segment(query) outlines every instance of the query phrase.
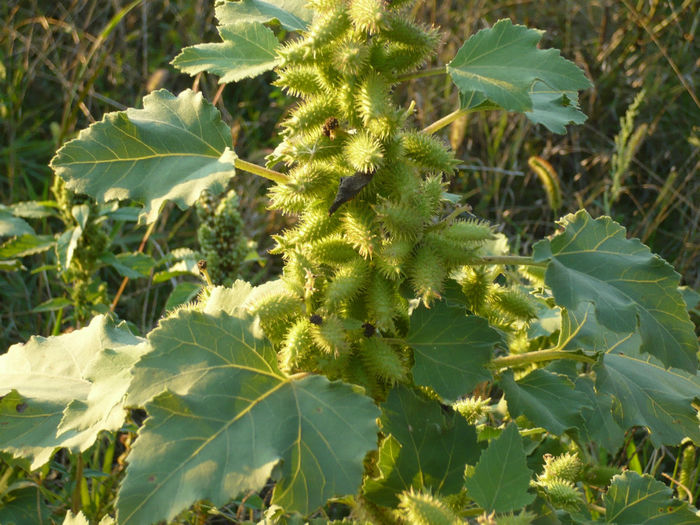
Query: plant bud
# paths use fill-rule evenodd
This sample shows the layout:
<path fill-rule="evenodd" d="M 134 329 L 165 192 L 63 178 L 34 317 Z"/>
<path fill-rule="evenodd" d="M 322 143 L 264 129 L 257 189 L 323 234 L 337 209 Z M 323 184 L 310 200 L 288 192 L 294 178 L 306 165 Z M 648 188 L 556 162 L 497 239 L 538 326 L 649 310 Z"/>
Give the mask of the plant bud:
<path fill-rule="evenodd" d="M 400 355 L 385 341 L 377 335 L 363 339 L 360 343 L 359 354 L 367 370 L 382 380 L 389 383 L 401 382 L 405 377 L 407 372 L 406 367 Z"/>
<path fill-rule="evenodd" d="M 344 155 L 349 164 L 354 170 L 367 173 L 377 170 L 382 165 L 384 157 L 383 149 L 378 140 L 364 131 L 360 131 L 355 135 L 349 138 L 346 143 L 344 149 Z"/>
<path fill-rule="evenodd" d="M 452 153 L 444 143 L 439 139 L 427 134 L 417 131 L 409 131 L 402 134 L 402 141 L 406 157 L 422 168 L 435 172 L 443 172 L 451 174 L 457 162 Z"/>
<path fill-rule="evenodd" d="M 399 511 L 405 522 L 414 525 L 456 525 L 463 522 L 438 498 L 426 492 L 414 492 L 412 488 L 410 491 L 404 491 L 400 496 Z"/>

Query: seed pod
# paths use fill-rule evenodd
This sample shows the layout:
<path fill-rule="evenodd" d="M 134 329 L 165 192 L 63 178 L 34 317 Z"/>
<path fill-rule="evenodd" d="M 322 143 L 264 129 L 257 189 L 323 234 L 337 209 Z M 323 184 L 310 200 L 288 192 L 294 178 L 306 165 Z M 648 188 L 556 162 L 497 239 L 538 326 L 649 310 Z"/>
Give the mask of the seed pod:
<path fill-rule="evenodd" d="M 394 280 L 399 278 L 403 272 L 403 266 L 409 257 L 414 247 L 414 242 L 407 239 L 394 239 L 384 243 L 379 251 L 375 261 L 377 270 L 385 277 Z"/>
<path fill-rule="evenodd" d="M 454 512 L 447 507 L 444 502 L 427 492 L 415 492 L 412 488 L 408 491 L 405 491 L 400 494 L 399 512 L 406 522 L 415 525 L 456 525 L 463 522 Z"/>
<path fill-rule="evenodd" d="M 344 154 L 347 161 L 354 170 L 365 173 L 369 173 L 377 170 L 383 164 L 384 154 L 382 146 L 378 140 L 364 131 L 360 131 L 355 135 L 349 138 L 346 143 L 344 149 Z"/>
<path fill-rule="evenodd" d="M 466 298 L 468 307 L 475 312 L 480 312 L 493 287 L 493 281 L 494 277 L 491 272 L 482 267 L 474 266 L 466 266 L 463 270 L 459 282 Z"/>
<path fill-rule="evenodd" d="M 321 325 L 312 325 L 310 329 L 314 342 L 323 352 L 337 356 L 348 351 L 350 347 L 346 337 L 345 330 L 342 321 L 335 316 L 327 316 Z"/>
<path fill-rule="evenodd" d="M 343 233 L 348 242 L 350 242 L 360 255 L 365 258 L 371 258 L 378 247 L 379 240 L 374 230 L 374 215 L 369 209 L 364 206 L 349 206 L 344 212 L 341 220 Z"/>
<path fill-rule="evenodd" d="M 545 482 L 550 479 L 560 479 L 565 481 L 574 482 L 578 481 L 580 476 L 583 465 L 577 454 L 573 454 L 567 453 L 555 457 L 550 454 L 544 456 L 545 463 L 543 473 L 538 477 L 538 481 Z"/>
<path fill-rule="evenodd" d="M 359 258 L 340 267 L 331 280 L 328 285 L 325 292 L 325 302 L 328 310 L 333 311 L 343 304 L 351 300 L 355 297 L 366 287 L 368 275 L 368 266 L 364 260 Z"/>
<path fill-rule="evenodd" d="M 320 15 L 316 16 L 307 34 L 307 41 L 312 49 L 316 51 L 330 43 L 341 36 L 350 27 L 350 20 L 348 16 L 346 7 L 342 4 L 331 10 L 317 11 Z"/>
<path fill-rule="evenodd" d="M 383 226 L 392 237 L 398 239 L 417 239 L 423 230 L 424 223 L 427 218 L 425 212 L 405 198 L 398 202 L 394 202 L 386 200 L 376 206 L 375 209 L 378 216 L 381 220 Z"/>
<path fill-rule="evenodd" d="M 433 299 L 439 299 L 446 273 L 446 268 L 444 262 L 426 245 L 422 245 L 417 250 L 409 271 L 409 275 L 414 289 L 417 295 L 422 301 L 426 307 L 429 307 Z"/>
<path fill-rule="evenodd" d="M 306 101 L 302 102 L 296 109 L 292 111 L 292 116 L 285 122 L 285 126 L 290 130 L 296 132 L 309 130 L 314 127 L 321 128 L 326 120 L 338 112 L 338 109 L 333 99 L 329 97 L 321 95 L 310 98 Z"/>
<path fill-rule="evenodd" d="M 291 66 L 278 72 L 279 78 L 273 83 L 282 88 L 288 93 L 293 96 L 302 97 L 309 97 L 318 93 L 321 87 L 321 82 L 315 67 L 301 65 L 303 66 Z"/>
<path fill-rule="evenodd" d="M 312 335 L 312 325 L 307 318 L 302 318 L 292 324 L 285 336 L 279 356 L 281 369 L 288 373 L 292 372 L 296 369 L 312 355 L 317 348 Z"/>
<path fill-rule="evenodd" d="M 368 371 L 384 381 L 391 384 L 405 379 L 407 372 L 406 366 L 398 353 L 385 340 L 378 336 L 374 336 L 369 338 L 365 338 L 361 341 L 359 349 L 359 354 L 362 361 Z"/>
<path fill-rule="evenodd" d="M 388 331 L 394 328 L 393 318 L 397 315 L 394 307 L 397 292 L 394 283 L 381 276 L 378 272 L 373 272 L 370 279 L 366 294 L 365 293 L 367 308 L 368 312 L 376 327 L 383 331 Z"/>
<path fill-rule="evenodd" d="M 499 288 L 494 288 L 490 296 L 489 300 L 492 306 L 507 317 L 513 317 L 519 320 L 528 321 L 536 317 L 536 310 L 533 302 L 528 296 L 516 289 L 510 288 Z"/>
<path fill-rule="evenodd" d="M 308 243 L 322 238 L 334 233 L 340 223 L 335 217 L 329 216 L 325 210 L 315 209 L 309 209 L 303 216 L 298 227 L 294 231 L 292 237 L 296 242 Z"/>
<path fill-rule="evenodd" d="M 453 267 L 465 265 L 473 261 L 477 254 L 477 252 L 472 243 L 459 243 L 445 235 L 443 231 L 434 231 L 426 234 L 423 241 L 434 250 L 448 266 Z"/>
<path fill-rule="evenodd" d="M 345 38 L 339 43 L 334 51 L 334 62 L 342 73 L 346 75 L 358 76 L 364 71 L 367 66 L 369 59 L 369 49 L 365 41 L 354 35 L 350 35 Z"/>
<path fill-rule="evenodd" d="M 378 33 L 383 26 L 386 18 L 385 3 L 383 0 L 352 0 L 348 10 L 350 18 L 354 26 L 357 30 L 369 33 L 370 35 Z"/>
<path fill-rule="evenodd" d="M 433 175 L 427 177 L 421 184 L 421 192 L 426 196 L 429 207 L 431 211 L 430 215 L 438 215 L 442 207 L 443 196 L 446 186 L 442 179 L 442 176 L 438 175 Z"/>
<path fill-rule="evenodd" d="M 451 224 L 442 230 L 443 236 L 451 240 L 456 243 L 467 245 L 469 244 L 478 245 L 484 241 L 496 239 L 493 228 L 488 222 L 476 219 L 470 219 L 468 220 L 456 220 Z"/>
<path fill-rule="evenodd" d="M 343 263 L 357 256 L 357 252 L 344 236 L 339 234 L 334 234 L 317 240 L 307 245 L 306 252 L 309 258 L 319 264 L 324 263 L 338 264 Z"/>
<path fill-rule="evenodd" d="M 439 139 L 425 133 L 417 131 L 409 131 L 402 134 L 402 141 L 406 157 L 422 168 L 435 172 L 443 172 L 451 174 L 457 162 L 452 153 L 444 143 Z"/>
<path fill-rule="evenodd" d="M 563 480 L 555 478 L 542 485 L 545 490 L 547 497 L 555 507 L 571 510 L 576 510 L 579 506 L 582 500 L 582 495 L 570 481 Z"/>
<path fill-rule="evenodd" d="M 401 14 L 393 14 L 387 17 L 387 22 L 386 27 L 382 32 L 382 37 L 389 41 L 403 44 L 410 48 L 424 52 L 432 52 L 437 46 L 439 42 L 439 34 L 436 29 L 423 27 L 413 22 Z"/>

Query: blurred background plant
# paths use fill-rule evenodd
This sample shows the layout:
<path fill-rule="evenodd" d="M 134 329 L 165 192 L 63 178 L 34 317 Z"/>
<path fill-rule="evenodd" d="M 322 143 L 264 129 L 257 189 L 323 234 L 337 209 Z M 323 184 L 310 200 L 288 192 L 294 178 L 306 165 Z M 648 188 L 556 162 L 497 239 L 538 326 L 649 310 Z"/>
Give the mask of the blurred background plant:
<path fill-rule="evenodd" d="M 277 142 L 276 129 L 290 100 L 271 84 L 272 74 L 230 85 L 218 86 L 216 76 L 180 76 L 167 64 L 185 45 L 216 40 L 213 0 L 7 0 L 0 4 L 0 253 L 0 352 L 33 334 L 52 335 L 79 326 L 96 313 L 113 310 L 139 333 L 149 330 L 164 311 L 197 295 L 201 282 L 195 263 L 202 255 L 210 260 L 214 281 L 225 285 L 238 277 L 260 283 L 279 272 L 279 262 L 269 255 L 270 235 L 280 231 L 290 219 L 266 210 L 265 180 L 243 173 L 234 179 L 229 192 L 214 200 L 205 196 L 198 207 L 183 213 L 168 205 L 149 230 L 136 224 L 137 210 L 127 204 L 102 206 L 66 191 L 47 166 L 57 147 L 107 112 L 138 106 L 143 95 L 162 86 L 176 93 L 188 87 L 199 90 L 220 109 L 242 158 L 261 163 Z M 446 64 L 468 36 L 504 17 L 545 31 L 541 47 L 555 47 L 585 70 L 596 86 L 581 95 L 580 105 L 589 118 L 583 126 L 572 126 L 566 136 L 555 135 L 517 115 L 494 112 L 466 116 L 440 131 L 463 161 L 449 191 L 464 194 L 474 213 L 498 225 L 511 240 L 514 250 L 529 254 L 533 242 L 554 231 L 553 219 L 584 206 L 593 216 L 607 213 L 674 265 L 691 289 L 700 287 L 700 107 L 695 84 L 700 63 L 697 37 L 700 15 L 693 0 L 492 1 L 426 0 L 416 7 L 416 18 L 443 28 L 447 35 L 439 53 L 426 68 Z M 0 505 L 9 498 L 36 498 L 37 489 L 53 505 L 94 510 L 91 519 L 108 512 L 121 463 L 112 460 L 127 452 L 135 422 L 116 437 L 102 439 L 77 462 L 58 457 L 38 474 L 26 475 L 26 466 L 4 457 L 0 462 Z M 416 126 L 425 127 L 457 107 L 456 91 L 447 75 L 409 80 L 399 93 L 405 103 L 416 100 Z M 616 457 L 601 458 L 601 464 L 653 473 L 678 471 L 682 450 L 653 450 L 644 432 L 636 432 Z M 697 488 L 697 460 L 689 474 Z M 233 504 L 234 516 L 245 506 Z"/>

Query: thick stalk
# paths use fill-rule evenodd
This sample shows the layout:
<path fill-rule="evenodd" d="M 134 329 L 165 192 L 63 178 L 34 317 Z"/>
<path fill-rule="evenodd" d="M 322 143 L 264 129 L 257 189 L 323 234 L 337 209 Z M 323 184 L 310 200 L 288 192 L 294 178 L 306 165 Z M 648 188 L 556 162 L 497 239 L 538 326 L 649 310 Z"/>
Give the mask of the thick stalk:
<path fill-rule="evenodd" d="M 487 365 L 492 368 L 515 367 L 522 367 L 531 364 L 546 361 L 565 359 L 573 360 L 588 363 L 596 363 L 595 359 L 588 356 L 568 351 L 553 349 L 548 349 L 521 354 L 517 354 L 500 357 L 494 359 Z"/>
<path fill-rule="evenodd" d="M 404 82 L 409 80 L 433 76 L 436 76 L 447 73 L 446 66 L 437 66 L 439 67 L 430 68 L 400 75 L 397 76 L 395 80 L 398 82 Z"/>
<path fill-rule="evenodd" d="M 234 164 L 236 168 L 268 179 L 281 184 L 287 183 L 289 179 L 286 175 L 243 160 L 239 158 L 235 158 Z"/>
<path fill-rule="evenodd" d="M 481 111 L 500 109 L 500 107 L 487 101 L 475 107 L 469 108 L 460 108 L 436 121 L 431 124 L 422 130 L 423 133 L 432 134 L 447 126 L 461 117 L 470 113 Z"/>
<path fill-rule="evenodd" d="M 491 265 L 504 264 L 508 265 L 531 266 L 546 267 L 548 263 L 547 261 L 535 261 L 529 256 L 502 255 L 504 256 L 484 256 L 476 258 L 469 263 L 469 265 Z"/>

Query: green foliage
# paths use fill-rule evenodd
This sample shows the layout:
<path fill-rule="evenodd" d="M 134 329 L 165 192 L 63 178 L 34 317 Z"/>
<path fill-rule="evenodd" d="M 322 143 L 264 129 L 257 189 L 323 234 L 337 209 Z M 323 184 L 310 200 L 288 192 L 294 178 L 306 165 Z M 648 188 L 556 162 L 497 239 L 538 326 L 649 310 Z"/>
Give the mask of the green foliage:
<path fill-rule="evenodd" d="M 486 511 L 506 512 L 522 508 L 533 501 L 534 495 L 527 492 L 531 473 L 526 465 L 526 458 L 522 441 L 515 423 L 510 423 L 503 431 L 499 437 L 490 443 L 488 448 L 483 452 L 472 474 L 467 479 L 465 483 L 469 497 L 475 501 Z"/>
<path fill-rule="evenodd" d="M 440 33 L 413 21 L 405 2 L 374 0 L 244 1 L 217 4 L 221 43 L 187 47 L 173 63 L 188 74 L 213 73 L 224 83 L 275 69 L 277 87 L 301 99 L 281 124 L 280 141 L 264 168 L 237 157 L 231 131 L 216 108 L 188 89 L 176 96 L 162 89 L 144 97 L 143 108 L 110 113 L 60 149 L 51 165 L 68 187 L 97 199 L 97 204 L 57 188 L 56 197 L 66 232 L 40 238 L 17 211 L 0 210 L 1 230 L 17 236 L 0 247 L 8 269 L 17 258 L 55 247 L 59 267 L 86 284 L 101 262 L 130 279 L 144 276 L 163 262 L 144 254 L 111 254 L 99 217 L 112 199 L 141 203 L 140 217 L 153 226 L 169 200 L 183 210 L 200 201 L 200 242 L 219 286 L 207 285 L 195 301 L 173 309 L 142 339 L 108 317 L 97 317 L 88 327 L 48 339 L 33 339 L 1 356 L 0 449 L 31 461 L 30 469 L 44 468 L 59 446 L 78 461 L 67 475 L 74 479 L 67 522 L 117 518 L 116 523 L 204 522 L 208 512 L 239 518 L 244 512 L 264 523 L 343 521 L 453 523 L 472 515 L 484 523 L 527 523 L 536 518 L 593 522 L 597 516 L 616 523 L 694 516 L 690 505 L 670 498 L 671 490 L 649 476 L 590 477 L 588 467 L 618 450 L 632 426 L 648 432 L 654 446 L 700 442 L 697 427 L 697 342 L 673 269 L 609 218 L 593 220 L 584 210 L 562 219 L 561 232 L 535 245 L 532 257 L 511 255 L 504 236 L 446 190 L 459 160 L 431 126 L 417 130 L 415 104 L 402 108 L 393 93 L 402 82 L 434 73 L 418 70 L 435 51 Z M 498 108 L 519 112 L 555 131 L 584 118 L 578 110 L 578 91 L 590 85 L 583 72 L 552 49 L 537 49 L 542 33 L 503 20 L 471 37 L 446 69 L 459 88 L 462 107 L 455 115 Z M 213 197 L 224 191 L 237 169 L 271 179 L 270 209 L 296 217 L 296 223 L 274 238 L 284 266 L 280 277 L 255 287 L 236 279 L 245 241 L 236 193 L 227 193 L 218 204 L 200 200 L 203 190 Z M 83 457 L 91 446 L 98 463 L 102 432 L 124 435 L 123 471 L 114 507 L 97 505 L 99 489 L 90 494 Z M 631 432 L 625 449 L 639 471 L 642 464 Z M 111 472 L 114 448 L 97 471 Z M 690 453 L 683 455 L 684 480 L 692 469 Z M 526 265 L 526 280 L 509 267 Z M 165 281 L 174 275 L 172 268 L 157 275 Z"/>
<path fill-rule="evenodd" d="M 52 162 L 52 167 L 66 182 L 69 189 L 81 193 L 86 193 L 103 202 L 114 199 L 132 199 L 143 202 L 145 206 L 142 215 L 147 222 L 154 222 L 165 200 L 173 200 L 183 209 L 194 204 L 202 191 L 206 189 L 215 194 L 219 193 L 234 173 L 235 154 L 230 150 L 231 143 L 230 132 L 212 105 L 205 101 L 201 95 L 188 90 L 176 97 L 161 89 L 144 98 L 144 110 L 133 109 L 106 115 L 103 121 L 96 123 L 60 149 Z"/>

